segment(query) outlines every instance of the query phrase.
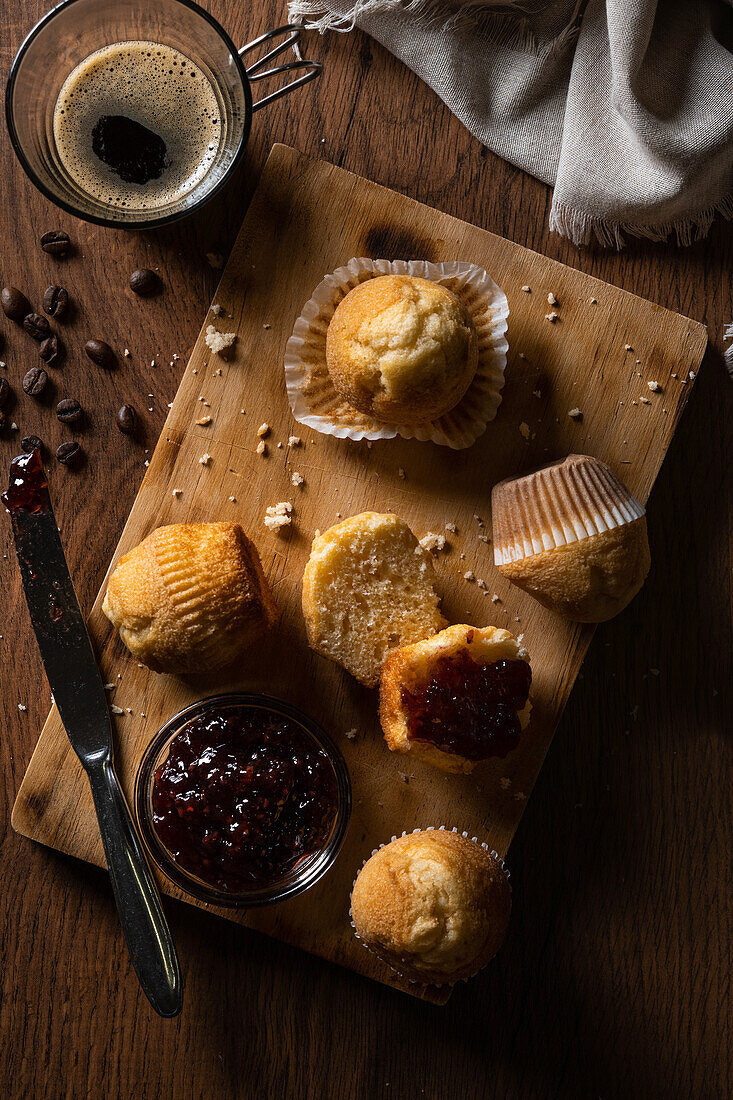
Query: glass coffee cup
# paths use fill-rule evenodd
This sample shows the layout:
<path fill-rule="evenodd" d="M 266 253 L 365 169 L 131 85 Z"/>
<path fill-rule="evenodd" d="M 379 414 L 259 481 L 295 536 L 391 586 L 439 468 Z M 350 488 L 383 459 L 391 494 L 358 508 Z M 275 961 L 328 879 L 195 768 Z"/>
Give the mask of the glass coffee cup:
<path fill-rule="evenodd" d="M 140 0 L 64 0 L 35 25 L 16 55 L 6 89 L 6 116 L 12 144 L 24 170 L 39 190 L 57 206 L 84 220 L 113 228 L 146 229 L 169 223 L 194 211 L 218 191 L 245 152 L 253 112 L 320 75 L 321 64 L 307 59 L 271 66 L 273 59 L 296 43 L 302 28 L 290 24 L 268 32 L 238 50 L 218 22 L 191 0 L 158 0 L 152 5 Z M 142 169 L 159 175 L 139 175 L 139 165 L 115 161 L 117 132 L 87 134 L 80 104 L 85 95 L 99 95 L 102 119 L 138 127 L 132 138 L 150 136 L 153 157 Z M 148 127 L 125 118 L 124 98 L 112 81 L 120 79 L 120 66 L 128 65 L 130 77 L 140 83 L 140 65 L 150 65 L 153 92 L 148 101 L 150 118 L 167 119 L 170 158 L 154 120 Z M 299 77 L 254 103 L 251 86 L 262 79 L 301 69 Z M 243 56 L 272 39 L 282 39 L 247 69 Z M 73 142 L 74 111 L 79 111 L 79 142 Z M 111 106 L 102 102 L 108 92 Z"/>

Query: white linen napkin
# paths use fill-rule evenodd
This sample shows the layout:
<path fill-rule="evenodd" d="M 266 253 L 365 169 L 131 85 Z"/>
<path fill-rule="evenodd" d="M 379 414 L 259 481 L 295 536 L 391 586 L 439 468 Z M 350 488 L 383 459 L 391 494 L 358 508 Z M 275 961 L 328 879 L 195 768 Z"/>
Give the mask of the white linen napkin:
<path fill-rule="evenodd" d="M 497 154 L 555 187 L 549 227 L 580 245 L 595 237 L 601 244 L 621 247 L 627 234 L 661 241 L 673 233 L 681 245 L 706 235 L 716 214 L 733 217 L 733 56 L 721 42 L 733 0 L 564 0 L 498 3 L 487 0 L 290 0 L 289 17 L 319 31 L 362 28 L 393 52 L 430 85 L 476 137 Z"/>

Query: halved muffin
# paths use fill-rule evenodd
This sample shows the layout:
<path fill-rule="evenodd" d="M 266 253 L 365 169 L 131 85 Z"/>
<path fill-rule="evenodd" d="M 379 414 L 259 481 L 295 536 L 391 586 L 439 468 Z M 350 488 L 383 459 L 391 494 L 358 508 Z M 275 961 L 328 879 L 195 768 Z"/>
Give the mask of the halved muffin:
<path fill-rule="evenodd" d="M 504 756 L 517 746 L 521 732 L 528 724 L 531 705 L 527 700 L 532 677 L 526 648 L 508 630 L 492 627 L 478 628 L 463 624 L 452 626 L 421 642 L 395 649 L 387 655 L 382 671 L 380 694 L 380 721 L 390 750 L 415 757 L 449 773 L 470 773 L 478 762 L 492 756 Z"/>
<path fill-rule="evenodd" d="M 430 554 L 422 548 L 406 523 L 393 513 L 385 514 L 366 512 L 347 519 L 314 538 L 311 554 L 304 573 L 302 602 L 310 646 L 317 652 L 340 664 L 365 685 L 372 687 L 378 684 L 383 661 L 390 649 L 428 637 L 446 624 L 439 610 L 440 598 L 435 588 L 435 576 Z"/>

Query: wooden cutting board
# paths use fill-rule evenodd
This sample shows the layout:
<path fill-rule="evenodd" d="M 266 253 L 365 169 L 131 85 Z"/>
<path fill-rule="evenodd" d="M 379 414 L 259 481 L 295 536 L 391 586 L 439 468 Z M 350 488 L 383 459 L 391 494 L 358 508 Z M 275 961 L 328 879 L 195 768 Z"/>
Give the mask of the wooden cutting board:
<path fill-rule="evenodd" d="M 687 399 L 707 342 L 704 326 L 286 146 L 274 146 L 216 293 L 222 315 L 208 313 L 113 561 L 161 524 L 187 521 L 238 520 L 255 541 L 282 615 L 277 634 L 240 675 L 216 679 L 160 677 L 134 662 L 101 612 L 104 583 L 89 621 L 105 680 L 116 685 L 110 699 L 126 712 L 115 719 L 117 769 L 129 797 L 140 757 L 164 720 L 196 699 L 223 689 L 261 690 L 286 698 L 310 712 L 340 743 L 351 773 L 355 803 L 347 839 L 335 866 L 311 892 L 272 908 L 248 912 L 213 911 L 386 983 L 442 1004 L 445 991 L 419 990 L 402 981 L 354 939 L 348 917 L 350 887 L 357 870 L 375 847 L 405 830 L 432 825 L 458 826 L 506 855 L 594 630 L 563 621 L 504 580 L 493 566 L 492 546 L 478 536 L 491 534 L 490 495 L 493 483 L 572 452 L 590 453 L 608 462 L 641 501 L 646 502 Z M 398 512 L 419 536 L 456 524 L 449 551 L 435 558 L 444 611 L 450 621 L 504 626 L 523 636 L 533 661 L 532 723 L 512 755 L 484 764 L 470 777 L 449 776 L 386 751 L 376 716 L 376 695 L 308 648 L 300 606 L 301 580 L 314 531 L 366 509 Z M 356 256 L 391 259 L 466 260 L 482 265 L 506 292 L 510 304 L 507 380 L 497 418 L 474 447 L 460 452 L 400 438 L 367 445 L 315 434 L 292 421 L 285 391 L 282 356 L 295 319 L 321 277 Z M 88 787 L 55 710 L 51 710 L 19 792 L 12 818 L 14 829 L 35 840 L 104 867 L 104 858 Z M 294 528 L 284 538 L 268 533 L 263 524 L 266 506 L 286 499 L 293 503 Z M 203 337 L 209 323 L 239 335 L 229 361 L 209 354 Z M 259 425 L 270 424 L 266 456 L 256 454 Z M 196 904 L 166 881 L 160 881 L 164 892 Z M 486 582 L 486 590 L 463 578 L 468 570 Z M 290 484 L 295 470 L 306 478 L 301 488 Z M 287 447 L 292 433 L 304 440 L 300 447 Z M 559 316 L 554 324 L 544 318 L 552 307 Z M 570 409 L 581 409 L 582 419 L 569 418 Z"/>

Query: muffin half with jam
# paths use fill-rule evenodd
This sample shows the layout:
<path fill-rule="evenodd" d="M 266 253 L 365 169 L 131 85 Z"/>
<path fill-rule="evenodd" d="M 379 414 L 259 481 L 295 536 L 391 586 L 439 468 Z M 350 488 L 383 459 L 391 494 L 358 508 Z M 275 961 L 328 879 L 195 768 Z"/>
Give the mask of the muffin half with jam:
<path fill-rule="evenodd" d="M 388 654 L 382 669 L 380 693 L 380 720 L 389 749 L 421 759 L 448 773 L 470 773 L 479 762 L 494 756 L 504 757 L 518 745 L 522 730 L 528 725 L 531 706 L 528 699 L 531 682 L 529 655 L 523 645 L 507 630 L 493 627 L 478 628 L 466 625 L 453 625 L 423 641 L 395 649 Z"/>

